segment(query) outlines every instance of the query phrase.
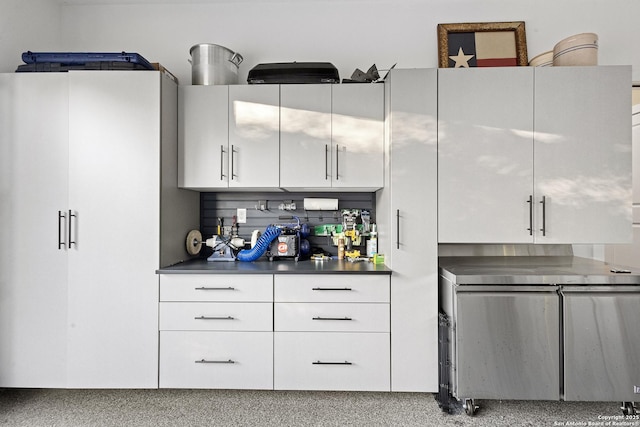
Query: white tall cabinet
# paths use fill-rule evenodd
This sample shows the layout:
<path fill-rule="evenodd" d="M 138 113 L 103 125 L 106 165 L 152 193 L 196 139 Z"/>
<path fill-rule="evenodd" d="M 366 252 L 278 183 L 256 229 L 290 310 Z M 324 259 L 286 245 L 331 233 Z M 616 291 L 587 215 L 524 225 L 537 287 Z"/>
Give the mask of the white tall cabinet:
<path fill-rule="evenodd" d="M 389 145 L 389 172 L 384 189 L 377 193 L 377 212 L 380 231 L 381 252 L 387 254 L 387 264 L 393 271 L 391 278 L 391 391 L 434 392 L 438 391 L 438 300 L 437 195 L 437 69 L 402 69 L 391 71 L 385 85 L 386 94 L 387 138 Z"/>
<path fill-rule="evenodd" d="M 439 69 L 438 145 L 439 191 L 439 242 L 444 243 L 601 243 L 631 242 L 631 131 L 629 115 L 631 71 L 629 66 L 602 66 L 598 67 L 502 68 L 464 70 Z"/>
<path fill-rule="evenodd" d="M 1 75 L 2 86 L 11 88 L 8 103 L 3 95 L 3 121 L 10 125 L 2 130 L 3 169 L 1 187 L 10 202 L 2 205 L 2 238 L 12 244 L 1 247 L 1 280 L 3 328 L 0 338 L 0 385 L 14 387 L 153 388 L 158 387 L 158 278 L 154 271 L 163 263 L 177 262 L 183 255 L 183 235 L 198 222 L 197 193 L 177 191 L 177 169 L 169 167 L 170 177 L 160 167 L 177 156 L 177 90 L 175 84 L 157 72 L 125 71 L 110 72 L 82 71 L 59 74 Z M 163 205 L 172 216 L 173 225 L 160 218 Z M 161 240 L 160 235 L 174 238 L 177 232 L 182 237 L 179 241 Z"/>
<path fill-rule="evenodd" d="M 64 387 L 66 382 L 67 277 L 67 232 L 66 228 L 68 199 L 68 111 L 65 107 L 68 102 L 68 80 L 65 74 L 53 73 L 36 77 L 19 74 L 0 74 L 0 387 Z"/>
<path fill-rule="evenodd" d="M 157 387 L 157 333 L 151 333 L 157 326 L 157 304 L 151 304 L 157 295 L 158 279 L 151 274 L 158 265 L 159 234 L 160 108 L 161 96 L 159 76 L 152 78 L 143 73 L 97 75 L 90 72 L 71 73 L 69 83 L 69 208 L 73 215 L 70 220 L 72 244 L 69 255 L 68 310 L 68 383 L 70 387 Z"/>

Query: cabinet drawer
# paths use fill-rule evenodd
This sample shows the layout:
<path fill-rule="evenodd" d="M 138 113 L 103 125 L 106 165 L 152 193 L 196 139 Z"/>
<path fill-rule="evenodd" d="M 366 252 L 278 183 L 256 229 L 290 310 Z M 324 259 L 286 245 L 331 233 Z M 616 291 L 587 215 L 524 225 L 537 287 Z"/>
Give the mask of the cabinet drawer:
<path fill-rule="evenodd" d="M 161 302 L 160 307 L 160 330 L 200 330 L 223 331 L 272 331 L 273 303 L 205 303 Z"/>
<path fill-rule="evenodd" d="M 390 341 L 388 333 L 316 333 L 276 332 L 274 342 L 274 388 L 282 390 L 341 390 L 390 391 Z"/>
<path fill-rule="evenodd" d="M 160 357 L 159 384 L 160 388 L 207 388 L 252 389 L 273 389 L 273 334 L 269 332 L 228 332 L 162 331 L 160 335 Z"/>
<path fill-rule="evenodd" d="M 166 274 L 160 276 L 160 301 L 207 301 L 254 302 L 273 302 L 273 275 L 239 274 Z"/>
<path fill-rule="evenodd" d="M 369 332 L 390 332 L 390 312 L 389 305 L 385 303 L 275 303 L 274 323 L 275 331 L 306 331 Z"/>
<path fill-rule="evenodd" d="M 390 288 L 390 278 L 386 275 L 276 275 L 274 280 L 275 286 L 274 294 L 276 302 L 389 302 Z"/>

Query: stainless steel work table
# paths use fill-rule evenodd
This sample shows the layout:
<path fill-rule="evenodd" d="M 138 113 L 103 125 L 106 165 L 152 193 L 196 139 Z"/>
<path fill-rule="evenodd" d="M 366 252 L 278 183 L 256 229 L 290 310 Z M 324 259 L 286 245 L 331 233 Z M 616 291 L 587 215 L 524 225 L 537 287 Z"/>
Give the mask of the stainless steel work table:
<path fill-rule="evenodd" d="M 640 285 L 640 269 L 615 265 L 604 262 L 586 258 L 571 256 L 471 256 L 469 257 L 444 257 L 439 259 L 440 275 L 456 285 L 506 285 L 510 284 L 561 285 L 577 285 L 586 284 L 609 285 Z M 629 271 L 616 273 L 611 270 L 620 271 Z"/>
<path fill-rule="evenodd" d="M 572 401 L 621 401 L 624 414 L 636 414 L 635 403 L 640 393 L 640 330 L 636 327 L 640 322 L 640 269 L 574 256 L 466 256 L 440 258 L 440 337 L 443 344 L 440 349 L 441 376 L 445 385 L 439 395 L 440 402 L 450 406 L 450 396 L 461 401 L 467 413 L 473 414 L 477 408 L 475 399 L 563 400 Z"/>

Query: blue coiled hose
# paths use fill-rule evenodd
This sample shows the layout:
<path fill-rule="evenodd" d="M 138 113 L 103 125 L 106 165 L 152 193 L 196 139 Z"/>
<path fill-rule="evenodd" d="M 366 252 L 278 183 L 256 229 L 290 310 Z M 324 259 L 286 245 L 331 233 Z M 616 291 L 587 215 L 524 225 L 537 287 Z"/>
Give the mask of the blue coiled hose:
<path fill-rule="evenodd" d="M 278 237 L 281 233 L 281 229 L 273 225 L 269 225 L 257 241 L 254 247 L 250 249 L 244 249 L 238 252 L 236 258 L 240 261 L 251 262 L 256 260 L 267 251 L 272 241 Z"/>

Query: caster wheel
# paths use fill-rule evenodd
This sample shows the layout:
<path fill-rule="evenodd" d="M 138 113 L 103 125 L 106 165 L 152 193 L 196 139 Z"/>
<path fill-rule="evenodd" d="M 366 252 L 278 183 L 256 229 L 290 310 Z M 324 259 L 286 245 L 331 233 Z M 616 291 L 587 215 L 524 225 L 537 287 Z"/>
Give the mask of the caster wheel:
<path fill-rule="evenodd" d="M 474 416 L 479 408 L 479 406 L 476 406 L 475 403 L 474 399 L 473 399 L 467 398 L 469 399 L 465 399 L 463 406 L 465 413 L 469 416 Z"/>
<path fill-rule="evenodd" d="M 634 404 L 634 402 L 622 402 L 621 410 L 622 410 L 623 415 L 637 415 L 637 410 Z"/>

